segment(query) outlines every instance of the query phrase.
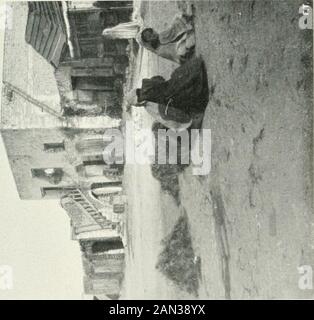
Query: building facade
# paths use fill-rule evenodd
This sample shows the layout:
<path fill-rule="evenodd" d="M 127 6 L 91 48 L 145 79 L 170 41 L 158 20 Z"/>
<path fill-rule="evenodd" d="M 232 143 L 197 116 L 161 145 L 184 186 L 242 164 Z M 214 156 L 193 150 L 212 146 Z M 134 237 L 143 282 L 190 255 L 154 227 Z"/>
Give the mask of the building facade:
<path fill-rule="evenodd" d="M 111 8 L 91 7 L 85 3 L 84 9 L 59 2 L 22 2 L 9 4 L 14 22 L 5 32 L 2 99 L 1 104 L 1 133 L 19 196 L 25 200 L 30 199 L 34 200 L 57 199 L 70 218 L 72 230 L 71 239 L 78 241 L 84 250 L 82 256 L 85 273 L 84 283 L 86 293 L 106 294 L 117 297 L 123 277 L 124 255 L 124 221 L 125 201 L 121 180 L 123 172 L 123 164 L 108 164 L 104 161 L 103 152 L 112 139 L 112 135 L 106 133 L 106 129 L 119 128 L 121 124 L 119 117 L 108 112 L 110 106 L 121 107 L 117 101 L 122 99 L 121 89 L 127 64 L 126 43 L 121 42 L 103 41 L 98 34 L 102 28 L 127 18 L 131 8 L 119 8 L 114 12 Z M 70 54 L 69 43 L 75 43 L 74 55 Z M 116 156 L 116 160 L 123 162 L 123 158 Z"/>
<path fill-rule="evenodd" d="M 2 101 L 1 110 L 1 130 L 10 163 L 20 197 L 26 199 L 57 198 L 64 195 L 64 190 L 79 188 L 86 190 L 100 188 L 106 184 L 121 180 L 122 166 L 105 164 L 102 154 L 105 147 L 111 142 L 111 137 L 103 135 L 106 129 L 119 127 L 120 119 L 113 119 L 103 114 L 99 114 L 95 117 L 85 114 L 78 116 L 66 116 L 62 107 L 62 97 L 58 83 L 55 77 L 57 65 L 62 61 L 63 54 L 66 49 L 67 41 L 59 40 L 63 37 L 56 36 L 57 32 L 66 36 L 64 17 L 64 5 L 59 2 L 24 2 L 11 4 L 11 18 L 15 22 L 11 27 L 6 29 L 5 36 Z M 62 50 L 59 59 L 51 54 L 58 49 Z M 57 22 L 59 31 L 54 33 Z M 100 9 L 95 8 L 98 17 Z M 25 39 L 20 36 L 24 34 Z M 90 10 L 85 11 L 91 14 Z"/>
<path fill-rule="evenodd" d="M 131 8 L 127 2 L 123 5 L 111 3 L 103 5 L 94 6 L 92 2 L 65 2 L 56 1 L 52 2 L 28 2 L 28 17 L 25 36 L 26 41 L 51 64 L 55 67 L 55 76 L 61 99 L 62 114 L 69 117 L 76 116 L 90 116 L 107 115 L 114 118 L 120 118 L 122 113 L 123 84 L 128 63 L 127 47 L 129 43 L 125 40 L 115 40 L 105 39 L 102 35 L 103 29 L 130 20 Z"/>
<path fill-rule="evenodd" d="M 124 272 L 125 262 L 125 257 L 123 249 L 123 244 L 119 238 L 112 238 L 105 241 L 102 239 L 98 239 L 83 240 L 80 241 L 84 274 L 84 290 L 86 294 L 100 297 L 103 296 L 113 299 L 117 299 L 119 297 L 121 290 Z"/>

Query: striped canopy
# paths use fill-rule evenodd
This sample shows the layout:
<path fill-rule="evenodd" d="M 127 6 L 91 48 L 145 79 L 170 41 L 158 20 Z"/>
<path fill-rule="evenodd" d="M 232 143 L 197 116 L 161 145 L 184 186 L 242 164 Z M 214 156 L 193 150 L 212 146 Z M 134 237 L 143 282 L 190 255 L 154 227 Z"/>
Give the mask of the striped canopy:
<path fill-rule="evenodd" d="M 63 49 L 65 47 L 67 39 L 66 36 L 66 28 L 63 16 L 61 1 L 41 1 L 39 2 L 28 2 L 29 9 L 25 37 L 26 42 L 31 45 L 34 49 L 50 63 L 54 66 L 58 67 Z"/>

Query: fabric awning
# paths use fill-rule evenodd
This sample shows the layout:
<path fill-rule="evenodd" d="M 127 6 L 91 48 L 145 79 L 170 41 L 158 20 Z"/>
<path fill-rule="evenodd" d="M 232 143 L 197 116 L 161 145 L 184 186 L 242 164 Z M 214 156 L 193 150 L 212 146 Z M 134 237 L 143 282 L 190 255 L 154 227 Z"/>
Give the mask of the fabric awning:
<path fill-rule="evenodd" d="M 61 2 L 51 1 L 42 1 L 40 2 L 28 2 L 29 9 L 25 37 L 26 42 L 28 43 L 53 66 L 58 67 L 63 49 L 67 45 L 66 28 L 63 16 L 62 6 Z"/>

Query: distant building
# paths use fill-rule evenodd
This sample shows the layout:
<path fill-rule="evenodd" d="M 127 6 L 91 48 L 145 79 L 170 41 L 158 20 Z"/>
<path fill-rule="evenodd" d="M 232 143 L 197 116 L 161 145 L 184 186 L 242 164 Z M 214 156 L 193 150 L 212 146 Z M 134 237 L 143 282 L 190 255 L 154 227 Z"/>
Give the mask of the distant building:
<path fill-rule="evenodd" d="M 104 294 L 114 298 L 118 295 L 123 277 L 124 256 L 123 243 L 123 224 L 124 200 L 121 180 L 124 165 L 108 164 L 103 160 L 103 151 L 113 137 L 104 133 L 107 128 L 119 128 L 121 119 L 107 116 L 108 112 L 97 112 L 108 108 L 110 99 L 122 98 L 116 90 L 116 80 L 123 81 L 127 58 L 125 52 L 126 43 L 105 43 L 98 37 L 95 43 L 93 36 L 99 33 L 98 22 L 109 22 L 108 8 L 77 8 L 67 4 L 66 12 L 69 16 L 69 21 L 65 20 L 64 2 L 16 2 L 6 4 L 11 7 L 11 18 L 14 22 L 5 32 L 3 72 L 3 84 L 1 104 L 1 133 L 20 199 L 60 199 L 61 205 L 70 217 L 72 230 L 72 239 L 78 241 L 83 249 L 84 282 L 86 294 Z M 119 21 L 127 18 L 130 8 L 120 8 L 113 17 Z M 69 39 L 75 42 L 74 49 L 75 56 L 70 56 Z M 95 55 L 93 46 L 98 47 L 100 42 L 105 44 Z M 69 38 L 68 22 L 73 30 Z"/>
<path fill-rule="evenodd" d="M 113 299 L 117 299 L 120 295 L 124 271 L 124 266 L 125 262 L 124 257 L 123 245 L 119 237 L 105 240 L 101 239 L 90 239 L 86 241 L 82 240 L 80 242 L 82 253 L 82 258 L 84 274 L 84 290 L 86 294 L 92 295 L 104 298 L 104 296 Z"/>

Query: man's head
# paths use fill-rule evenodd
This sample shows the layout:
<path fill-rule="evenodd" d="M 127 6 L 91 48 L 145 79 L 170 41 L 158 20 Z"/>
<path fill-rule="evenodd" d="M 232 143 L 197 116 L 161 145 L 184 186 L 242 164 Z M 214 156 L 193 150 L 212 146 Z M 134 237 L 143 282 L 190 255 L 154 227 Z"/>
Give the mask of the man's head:
<path fill-rule="evenodd" d="M 141 36 L 142 40 L 147 43 L 153 43 L 159 40 L 159 37 L 158 33 L 151 28 L 147 28 L 142 31 Z"/>

